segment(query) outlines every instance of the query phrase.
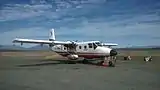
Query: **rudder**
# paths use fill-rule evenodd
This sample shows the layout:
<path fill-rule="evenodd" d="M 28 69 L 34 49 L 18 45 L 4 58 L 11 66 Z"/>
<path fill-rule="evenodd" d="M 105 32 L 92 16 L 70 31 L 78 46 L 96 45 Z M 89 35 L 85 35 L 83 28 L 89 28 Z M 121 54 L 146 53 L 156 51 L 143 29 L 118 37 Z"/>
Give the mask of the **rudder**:
<path fill-rule="evenodd" d="M 54 29 L 51 29 L 49 35 L 49 41 L 54 41 L 55 39 L 55 34 Z"/>

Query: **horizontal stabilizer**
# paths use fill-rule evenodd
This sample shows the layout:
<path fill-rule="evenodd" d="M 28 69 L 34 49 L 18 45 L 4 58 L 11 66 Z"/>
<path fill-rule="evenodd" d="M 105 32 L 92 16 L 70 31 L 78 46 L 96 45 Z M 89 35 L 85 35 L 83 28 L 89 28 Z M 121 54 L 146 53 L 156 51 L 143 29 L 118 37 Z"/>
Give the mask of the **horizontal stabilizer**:
<path fill-rule="evenodd" d="M 102 46 L 118 46 L 118 44 L 114 43 L 102 43 Z"/>

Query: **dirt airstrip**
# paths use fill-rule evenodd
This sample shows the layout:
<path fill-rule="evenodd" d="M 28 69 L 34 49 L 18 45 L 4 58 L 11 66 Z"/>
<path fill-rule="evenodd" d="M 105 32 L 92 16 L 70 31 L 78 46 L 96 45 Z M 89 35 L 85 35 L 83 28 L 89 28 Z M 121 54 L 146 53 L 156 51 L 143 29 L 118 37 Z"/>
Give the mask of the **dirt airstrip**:
<path fill-rule="evenodd" d="M 72 64 L 66 64 L 62 62 L 67 59 L 63 57 L 62 57 L 55 53 L 50 51 L 18 51 L 14 52 L 12 51 L 8 51 L 6 52 L 0 52 L 0 90 L 92 90 L 129 90 L 160 90 L 160 62 L 159 51 L 135 51 L 131 52 L 125 51 L 118 51 L 122 53 L 120 53 L 117 60 L 116 67 L 106 67 L 98 66 L 91 64 L 84 64 L 80 63 Z M 152 55 L 153 57 L 153 61 L 151 62 L 144 62 L 142 57 Z M 127 55 L 131 55 L 131 56 L 133 60 L 129 61 L 124 61 L 122 57 Z"/>

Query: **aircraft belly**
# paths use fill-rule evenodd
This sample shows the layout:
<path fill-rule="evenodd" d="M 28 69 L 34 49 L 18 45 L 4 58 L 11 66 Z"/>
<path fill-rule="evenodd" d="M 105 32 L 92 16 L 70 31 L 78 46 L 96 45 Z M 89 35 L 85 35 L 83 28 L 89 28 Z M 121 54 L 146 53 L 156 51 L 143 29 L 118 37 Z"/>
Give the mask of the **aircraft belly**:
<path fill-rule="evenodd" d="M 77 54 L 79 57 L 90 58 L 97 58 L 102 57 L 107 55 L 104 53 L 93 53 L 81 52 L 77 52 Z M 55 52 L 63 56 L 66 56 L 70 54 L 66 52 L 65 52 Z"/>

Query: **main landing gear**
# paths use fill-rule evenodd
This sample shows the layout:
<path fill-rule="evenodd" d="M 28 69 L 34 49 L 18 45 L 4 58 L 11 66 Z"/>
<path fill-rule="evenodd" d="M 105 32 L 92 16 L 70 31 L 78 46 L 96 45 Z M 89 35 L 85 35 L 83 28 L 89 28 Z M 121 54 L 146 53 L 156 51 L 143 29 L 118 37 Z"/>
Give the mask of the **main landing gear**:
<path fill-rule="evenodd" d="M 114 56 L 110 56 L 108 57 L 104 57 L 104 60 L 100 62 L 100 65 L 105 66 L 111 67 L 115 67 L 116 59 L 116 57 Z"/>
<path fill-rule="evenodd" d="M 90 62 L 88 60 L 84 58 L 82 61 L 83 64 L 88 64 Z"/>
<path fill-rule="evenodd" d="M 110 52 L 110 56 L 106 57 L 108 56 L 104 57 L 104 62 L 103 60 L 101 64 L 104 66 L 114 67 L 116 62 L 116 55 L 118 54 L 116 50 L 111 50 Z"/>
<path fill-rule="evenodd" d="M 110 67 L 115 67 L 116 59 L 116 57 L 114 56 L 110 56 L 108 57 L 104 57 L 103 60 L 97 63 L 95 63 L 91 62 L 86 59 L 83 59 L 82 62 L 84 64 L 89 64 L 101 66 Z"/>

